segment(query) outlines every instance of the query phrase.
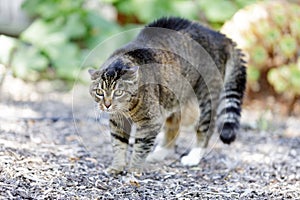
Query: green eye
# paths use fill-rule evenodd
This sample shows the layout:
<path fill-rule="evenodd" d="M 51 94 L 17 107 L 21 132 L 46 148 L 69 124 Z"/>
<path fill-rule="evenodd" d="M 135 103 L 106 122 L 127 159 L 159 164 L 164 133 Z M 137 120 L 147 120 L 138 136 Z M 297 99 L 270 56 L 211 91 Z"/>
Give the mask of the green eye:
<path fill-rule="evenodd" d="M 104 94 L 102 90 L 101 89 L 97 89 L 96 92 L 96 94 L 100 96 L 104 96 Z"/>
<path fill-rule="evenodd" d="M 123 95 L 124 91 L 120 90 L 115 90 L 114 92 L 114 96 L 118 97 Z"/>

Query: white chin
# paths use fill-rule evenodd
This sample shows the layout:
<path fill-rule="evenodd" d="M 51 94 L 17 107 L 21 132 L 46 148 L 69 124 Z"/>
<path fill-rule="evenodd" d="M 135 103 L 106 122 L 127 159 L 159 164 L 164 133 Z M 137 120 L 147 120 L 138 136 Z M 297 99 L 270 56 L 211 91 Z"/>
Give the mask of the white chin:
<path fill-rule="evenodd" d="M 115 113 L 117 111 L 114 109 L 104 109 L 104 112 L 111 113 Z"/>

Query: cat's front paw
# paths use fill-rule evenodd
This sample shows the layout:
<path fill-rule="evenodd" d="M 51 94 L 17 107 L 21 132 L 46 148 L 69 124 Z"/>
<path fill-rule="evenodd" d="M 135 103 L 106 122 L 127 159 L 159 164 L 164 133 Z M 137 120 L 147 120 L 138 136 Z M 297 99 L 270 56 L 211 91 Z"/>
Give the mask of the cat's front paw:
<path fill-rule="evenodd" d="M 128 169 L 128 173 L 133 176 L 136 177 L 141 177 L 143 173 L 143 169 L 139 167 L 131 167 Z"/>
<path fill-rule="evenodd" d="M 115 175 L 123 174 L 124 172 L 124 168 L 120 167 L 116 167 L 110 166 L 112 167 L 109 167 L 106 169 L 104 171 L 105 174 L 110 175 L 117 176 Z"/>
<path fill-rule="evenodd" d="M 184 166 L 194 166 L 199 164 L 205 152 L 205 150 L 201 148 L 195 148 L 190 151 L 190 153 L 186 156 L 182 157 L 181 162 Z"/>
<path fill-rule="evenodd" d="M 158 146 L 157 146 L 153 152 L 149 154 L 149 155 L 146 160 L 148 162 L 159 162 L 165 160 L 165 158 L 166 158 L 174 154 L 174 150 L 173 148 L 169 148 Z"/>

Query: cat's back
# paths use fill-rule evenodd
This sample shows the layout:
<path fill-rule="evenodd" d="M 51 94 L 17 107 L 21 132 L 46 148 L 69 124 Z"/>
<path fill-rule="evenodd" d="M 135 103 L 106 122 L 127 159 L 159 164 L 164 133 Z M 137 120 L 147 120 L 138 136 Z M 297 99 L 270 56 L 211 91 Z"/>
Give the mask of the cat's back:
<path fill-rule="evenodd" d="M 226 38 L 226 36 L 219 32 L 211 29 L 200 24 L 200 23 L 192 21 L 178 17 L 163 17 L 149 24 L 145 27 L 145 29 L 150 28 L 161 28 L 176 31 L 184 34 L 187 35 L 204 47 L 206 49 L 213 49 L 213 48 L 217 49 L 222 48 L 233 42 L 230 39 Z M 166 37 L 170 37 L 167 34 Z M 144 33 L 142 32 L 142 34 L 146 34 Z"/>
<path fill-rule="evenodd" d="M 169 48 L 172 52 L 179 53 L 185 52 L 192 55 L 189 56 L 195 57 L 199 56 L 199 52 L 203 48 L 210 56 L 214 60 L 215 64 L 222 69 L 226 61 L 230 56 L 233 53 L 232 50 L 235 49 L 235 45 L 231 40 L 221 33 L 204 26 L 197 22 L 192 21 L 178 17 L 163 17 L 145 26 L 145 27 L 140 33 L 132 44 L 140 46 L 146 44 L 153 47 L 159 46 L 160 47 L 165 47 Z M 198 46 L 202 46 L 199 48 Z"/>

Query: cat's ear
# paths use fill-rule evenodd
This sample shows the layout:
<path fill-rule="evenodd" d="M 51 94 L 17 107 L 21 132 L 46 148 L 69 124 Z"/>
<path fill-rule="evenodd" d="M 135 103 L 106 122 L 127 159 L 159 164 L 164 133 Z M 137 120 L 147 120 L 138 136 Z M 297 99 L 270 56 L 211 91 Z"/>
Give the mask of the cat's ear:
<path fill-rule="evenodd" d="M 139 66 L 134 66 L 132 67 L 128 67 L 125 69 L 124 70 L 124 75 L 122 77 L 123 80 L 126 81 L 132 82 L 136 80 L 137 80 L 138 76 Z"/>
<path fill-rule="evenodd" d="M 90 75 L 91 79 L 92 80 L 96 80 L 100 75 L 100 71 L 98 70 L 93 69 L 89 69 L 88 71 Z"/>

